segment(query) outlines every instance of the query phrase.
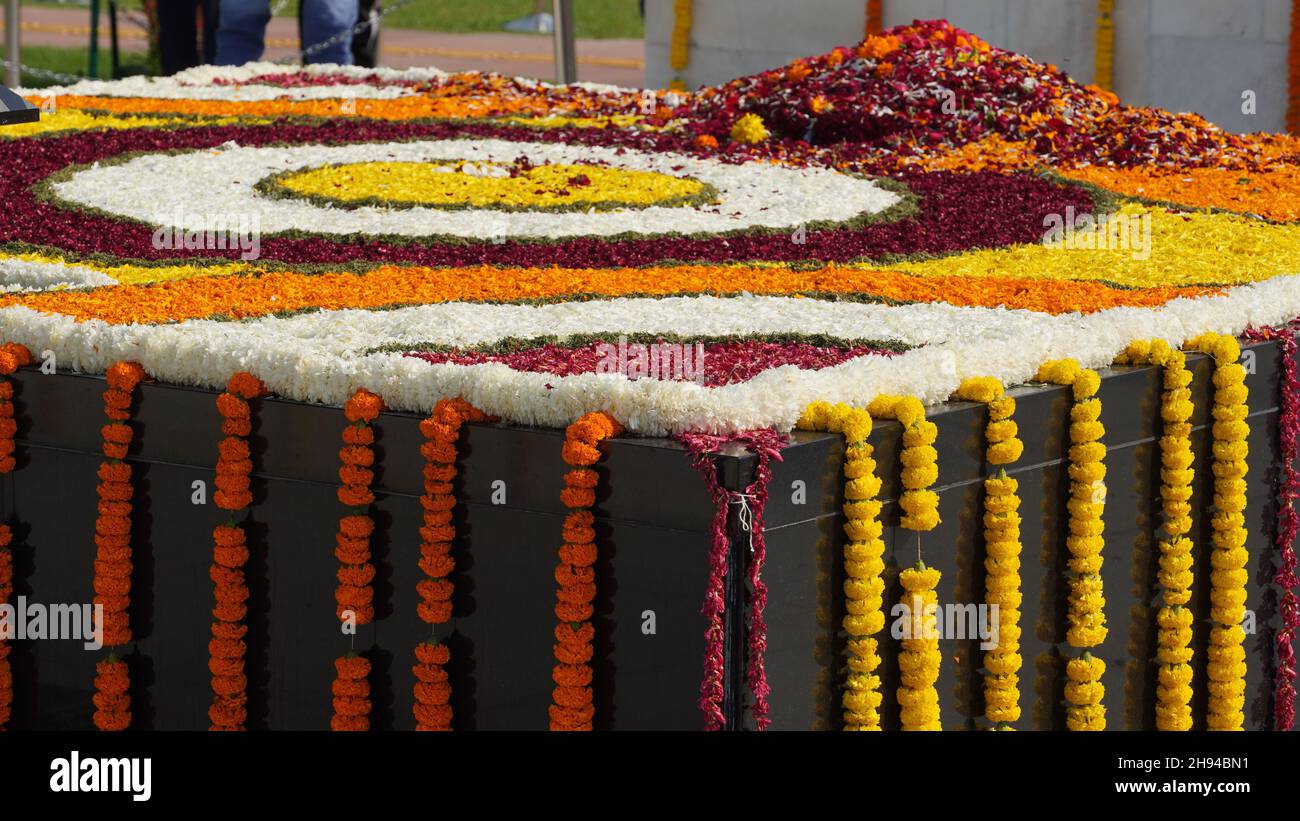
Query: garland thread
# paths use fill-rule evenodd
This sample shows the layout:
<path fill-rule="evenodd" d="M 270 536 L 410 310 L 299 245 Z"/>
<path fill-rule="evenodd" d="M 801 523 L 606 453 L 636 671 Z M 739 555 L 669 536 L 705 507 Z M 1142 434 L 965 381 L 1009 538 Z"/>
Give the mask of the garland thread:
<path fill-rule="evenodd" d="M 214 528 L 213 562 L 209 572 L 214 585 L 214 603 L 208 666 L 211 676 L 213 699 L 208 711 L 211 731 L 243 731 L 247 718 L 247 679 L 245 666 L 247 626 L 245 622 L 249 595 L 244 570 L 249 555 L 243 526 L 236 523 L 236 513 L 251 505 L 250 477 L 252 466 L 248 437 L 251 433 L 251 416 L 248 401 L 265 393 L 265 387 L 260 380 L 245 371 L 230 376 L 226 391 L 217 397 L 216 406 L 222 417 L 223 438 L 218 446 L 214 500 L 216 506 L 229 512 L 227 521 Z"/>
<path fill-rule="evenodd" d="M 955 394 L 958 399 L 985 404 L 988 408 L 988 421 L 985 428 L 986 462 L 999 468 L 984 484 L 985 598 L 987 604 L 998 608 L 998 644 L 984 653 L 984 695 L 986 716 L 996 730 L 1013 730 L 1012 724 L 1020 718 L 1019 673 L 1023 660 L 1019 652 L 1021 589 L 1020 569 L 1022 548 L 1020 526 L 1018 482 L 1007 474 L 1003 466 L 1018 461 L 1024 449 L 1014 417 L 1016 406 L 1014 398 L 1007 396 L 1002 382 L 990 377 L 973 377 L 963 381 Z"/>
<path fill-rule="evenodd" d="M 108 422 L 101 430 L 104 461 L 99 465 L 98 512 L 95 528 L 96 558 L 94 564 L 94 604 L 103 608 L 100 625 L 103 646 L 114 648 L 130 643 L 132 639 L 128 610 L 130 602 L 132 562 L 130 513 L 132 509 L 133 488 L 131 467 L 125 461 L 134 433 L 129 423 L 135 389 L 146 376 L 143 368 L 134 362 L 118 362 L 108 368 L 106 375 L 107 386 L 103 394 L 104 409 Z M 109 656 L 96 666 L 93 722 L 98 729 L 106 731 L 124 731 L 130 724 L 129 669 L 111 648 Z"/>
<path fill-rule="evenodd" d="M 335 554 L 341 565 L 337 573 L 336 614 L 342 623 L 351 612 L 356 625 L 369 624 L 374 618 L 372 581 L 376 570 L 371 563 L 370 538 L 375 526 L 368 509 L 373 502 L 374 431 L 371 424 L 382 411 L 383 403 L 378 395 L 360 388 L 345 404 L 344 411 L 349 424 L 343 430 L 342 439 L 344 446 L 339 452 L 340 459 L 338 501 L 351 510 L 339 519 Z M 332 686 L 334 715 L 331 720 L 331 729 L 337 731 L 369 731 L 371 706 L 368 677 L 371 666 L 369 660 L 352 650 L 335 661 L 337 676 Z"/>
<path fill-rule="evenodd" d="M 1210 333 L 1190 341 L 1189 347 L 1211 356 L 1214 361 L 1213 441 L 1214 511 L 1211 521 L 1211 630 L 1207 669 L 1209 698 L 1207 724 L 1209 730 L 1243 730 L 1246 674 L 1243 621 L 1245 614 L 1248 553 L 1245 547 L 1247 535 L 1245 524 L 1248 422 L 1248 395 L 1239 342 L 1233 337 Z"/>
<path fill-rule="evenodd" d="M 1046 363 L 1039 368 L 1036 381 L 1072 387 L 1073 403 L 1071 410 L 1069 465 L 1071 492 L 1068 507 L 1069 593 L 1067 643 L 1083 651 L 1067 663 L 1066 671 L 1067 727 L 1073 731 L 1101 731 L 1106 727 L 1103 675 L 1106 669 L 1104 661 L 1091 653 L 1091 649 L 1102 644 L 1106 638 L 1105 603 L 1101 572 L 1104 546 L 1105 461 L 1106 447 L 1100 441 L 1106 431 L 1100 421 L 1101 403 L 1097 396 L 1101 379 L 1095 371 L 1081 368 L 1076 360 L 1066 359 Z"/>
<path fill-rule="evenodd" d="M 613 417 L 601 412 L 587 413 L 568 426 L 562 452 L 563 460 L 573 468 L 565 474 L 565 487 L 561 492 L 561 501 L 570 511 L 566 516 L 562 532 L 564 543 L 559 552 L 560 562 L 554 573 L 557 584 L 555 665 L 553 669 L 553 702 L 549 709 L 550 729 L 554 731 L 590 731 L 594 715 L 591 660 L 593 653 L 594 626 L 591 622 L 596 591 L 594 566 L 597 555 L 593 513 L 598 475 L 591 467 L 601 459 L 600 443 L 621 433 L 623 428 Z"/>
<path fill-rule="evenodd" d="M 937 452 L 933 445 L 937 438 L 937 427 L 926 419 L 923 405 L 918 398 L 881 395 L 869 404 L 868 411 L 874 418 L 896 419 L 903 426 L 902 477 L 903 492 L 898 503 L 901 509 L 900 527 L 918 532 L 918 558 L 914 566 L 901 572 L 900 581 L 906 592 L 906 604 L 911 614 L 911 630 L 903 641 L 899 658 L 901 685 L 896 692 L 903 730 L 937 731 L 942 729 L 936 685 L 942 658 L 938 645 L 934 609 L 937 605 L 936 587 L 941 577 L 940 571 L 926 566 L 921 558 L 920 533 L 934 529 L 940 522 L 937 493 L 929 489 L 938 479 Z"/>
<path fill-rule="evenodd" d="M 874 425 L 868 411 L 841 404 L 814 402 L 806 408 L 797 425 L 799 429 L 840 433 L 845 437 L 843 527 L 848 540 L 844 548 L 846 614 L 841 625 L 846 633 L 847 672 L 841 702 L 843 709 L 843 727 L 845 731 L 877 731 L 881 730 L 879 709 L 883 700 L 880 677 L 876 673 L 881 661 L 878 641 L 875 637 L 884 627 L 884 545 L 880 495 L 881 483 L 868 439 Z"/>
<path fill-rule="evenodd" d="M 463 423 L 489 421 L 488 416 L 461 399 L 443 399 L 436 404 L 430 417 L 420 423 L 420 429 L 427 441 L 420 449 L 426 463 L 423 469 L 424 493 L 420 499 L 423 510 L 419 567 L 426 577 L 416 586 L 422 602 L 416 607 L 419 617 L 431 626 L 431 638 L 415 646 L 416 665 L 412 668 L 415 676 L 413 711 L 418 731 L 450 731 L 452 718 L 451 687 L 445 666 L 450 659 L 450 649 L 437 639 L 436 626 L 451 621 L 454 586 L 450 577 L 456 565 L 450 553 L 455 534 L 453 512 L 456 502 L 452 483 L 456 475 L 457 445 Z"/>

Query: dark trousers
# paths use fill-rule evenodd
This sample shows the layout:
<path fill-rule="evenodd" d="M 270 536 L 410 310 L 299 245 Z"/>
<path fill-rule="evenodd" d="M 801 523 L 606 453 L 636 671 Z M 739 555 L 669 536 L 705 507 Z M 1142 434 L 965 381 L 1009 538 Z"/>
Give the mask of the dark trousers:
<path fill-rule="evenodd" d="M 163 75 L 170 75 L 190 67 L 212 62 L 215 56 L 215 49 L 219 0 L 157 0 L 160 63 Z M 202 39 L 198 35 L 200 15 L 202 20 Z"/>

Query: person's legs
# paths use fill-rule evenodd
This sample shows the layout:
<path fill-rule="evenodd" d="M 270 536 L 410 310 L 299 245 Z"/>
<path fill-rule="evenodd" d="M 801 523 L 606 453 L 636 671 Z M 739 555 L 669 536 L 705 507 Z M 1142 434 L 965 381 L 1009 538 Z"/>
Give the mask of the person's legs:
<path fill-rule="evenodd" d="M 201 63 L 211 63 L 215 61 L 216 51 L 216 37 L 219 24 L 219 0 L 201 0 L 201 4 L 203 27 Z"/>
<path fill-rule="evenodd" d="M 353 61 L 351 48 L 352 36 L 347 33 L 356 25 L 358 18 L 358 0 L 302 0 L 302 47 L 305 51 L 316 45 L 337 37 L 337 41 L 305 58 L 306 63 L 333 63 L 343 65 L 351 65 Z"/>
<path fill-rule="evenodd" d="M 196 0 L 164 0 L 157 5 L 159 55 L 162 73 L 167 76 L 199 64 L 197 45 L 197 9 Z"/>
<path fill-rule="evenodd" d="M 218 65 L 239 65 L 260 59 L 263 55 L 265 31 L 271 16 L 269 0 L 220 0 L 219 17 L 216 41 L 216 55 L 214 63 Z"/>

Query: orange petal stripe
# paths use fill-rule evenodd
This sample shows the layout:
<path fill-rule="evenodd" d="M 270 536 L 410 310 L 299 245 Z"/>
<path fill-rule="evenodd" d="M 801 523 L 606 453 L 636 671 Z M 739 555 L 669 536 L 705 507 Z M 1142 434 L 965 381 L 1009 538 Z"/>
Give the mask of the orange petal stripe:
<path fill-rule="evenodd" d="M 1219 292 L 1216 288 L 1157 287 L 1144 289 L 1118 289 L 1096 282 L 1072 282 L 1012 277 L 920 277 L 897 272 L 833 266 L 810 272 L 773 267 L 691 265 L 648 269 L 497 268 L 489 266 L 460 269 L 381 266 L 367 273 L 305 274 L 275 271 L 256 277 L 200 277 L 141 285 L 116 285 L 85 291 L 65 291 L 0 297 L 0 307 L 22 304 L 36 311 L 69 315 L 80 320 L 100 319 L 110 323 L 160 323 L 220 315 L 248 318 L 313 307 L 329 310 L 390 306 L 396 301 L 410 305 L 462 300 L 508 300 L 555 297 L 583 293 L 614 297 L 632 294 L 726 293 L 787 294 L 812 292 L 869 294 L 898 301 L 940 301 L 959 306 L 1020 308 L 1056 314 L 1077 310 L 1091 312 L 1119 306 L 1154 307 L 1178 297 L 1191 297 Z"/>

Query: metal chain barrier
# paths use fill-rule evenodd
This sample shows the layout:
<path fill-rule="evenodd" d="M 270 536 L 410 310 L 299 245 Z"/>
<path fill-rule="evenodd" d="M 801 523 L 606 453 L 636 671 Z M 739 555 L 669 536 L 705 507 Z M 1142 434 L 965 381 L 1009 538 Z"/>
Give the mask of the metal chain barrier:
<path fill-rule="evenodd" d="M 15 63 L 0 57 L 0 64 L 7 68 L 17 69 L 20 73 L 43 79 L 53 80 L 65 85 L 69 85 L 86 80 L 100 79 L 87 76 L 69 74 L 35 67 L 20 63 Z"/>
<path fill-rule="evenodd" d="M 371 26 L 371 17 L 359 22 L 350 29 L 339 33 L 325 40 L 299 52 L 295 55 L 289 55 L 274 62 L 280 63 L 286 63 L 306 58 L 346 40 L 348 41 L 365 31 Z M 383 8 L 377 19 L 381 20 L 405 6 L 411 0 L 398 0 L 392 6 Z"/>

